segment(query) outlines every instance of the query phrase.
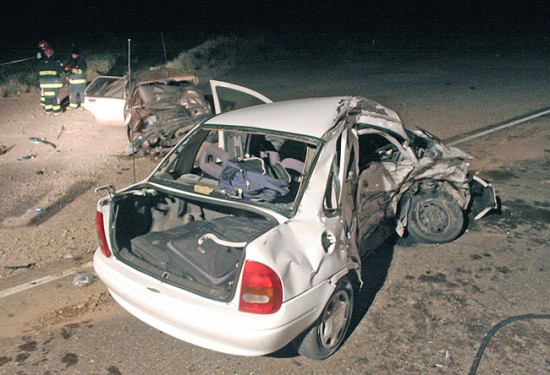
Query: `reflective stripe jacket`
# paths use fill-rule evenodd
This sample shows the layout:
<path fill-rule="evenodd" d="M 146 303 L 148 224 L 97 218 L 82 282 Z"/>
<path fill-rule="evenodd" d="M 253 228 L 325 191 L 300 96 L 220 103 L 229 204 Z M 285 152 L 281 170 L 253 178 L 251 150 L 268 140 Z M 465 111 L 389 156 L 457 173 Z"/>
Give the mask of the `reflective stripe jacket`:
<path fill-rule="evenodd" d="M 59 61 L 52 57 L 43 57 L 39 63 L 39 82 L 41 88 L 59 88 L 63 87 L 63 81 L 61 77 L 61 73 L 63 72 L 63 66 Z"/>
<path fill-rule="evenodd" d="M 68 76 L 70 84 L 87 84 L 86 75 L 86 61 L 80 55 L 75 58 L 70 58 L 67 63 L 67 67 L 69 70 L 69 76 Z"/>

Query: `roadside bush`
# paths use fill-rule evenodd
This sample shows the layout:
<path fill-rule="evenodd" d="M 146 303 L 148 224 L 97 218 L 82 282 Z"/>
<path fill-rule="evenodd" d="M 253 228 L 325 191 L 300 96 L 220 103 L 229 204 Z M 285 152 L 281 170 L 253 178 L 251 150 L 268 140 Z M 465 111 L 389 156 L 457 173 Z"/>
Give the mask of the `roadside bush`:
<path fill-rule="evenodd" d="M 247 56 L 251 56 L 255 50 L 259 49 L 264 43 L 262 39 L 247 39 L 236 37 L 221 36 L 207 41 L 195 47 L 180 53 L 177 58 L 168 62 L 165 67 L 186 71 L 197 74 L 206 78 L 218 75 L 232 68 L 238 62 Z"/>
<path fill-rule="evenodd" d="M 267 42 L 263 37 L 245 38 L 233 36 L 220 36 L 208 40 L 193 48 L 183 51 L 174 59 L 165 64 L 166 67 L 187 71 L 206 79 L 214 77 L 227 71 L 242 61 L 256 61 L 260 58 L 264 58 L 273 52 L 274 42 Z M 23 64 L 4 67 L 0 68 L 0 97 L 14 96 L 39 89 L 38 76 L 38 61 L 34 60 Z M 112 52 L 104 52 L 94 53 L 94 49 L 87 49 L 81 52 L 87 63 L 87 79 L 89 83 L 99 75 L 116 75 L 125 74 L 126 66 L 126 56 Z M 153 63 L 154 57 L 134 54 L 134 67 L 144 69 L 145 65 L 150 66 L 147 62 Z M 120 45 L 110 49 L 114 51 L 120 49 Z M 110 46 L 101 50 L 109 51 Z M 64 56 L 63 52 L 58 56 Z M 278 48 L 274 49 L 279 53 Z"/>
<path fill-rule="evenodd" d="M 30 70 L 24 69 L 24 71 L 20 71 L 4 72 L 0 78 L 0 97 L 9 97 L 16 96 L 20 94 L 29 92 L 38 87 L 38 80 Z"/>
<path fill-rule="evenodd" d="M 116 55 L 108 53 L 98 54 L 92 54 L 82 54 L 85 56 L 87 65 L 87 80 L 90 82 L 98 76 L 108 74 L 108 73 L 114 65 L 116 60 Z"/>

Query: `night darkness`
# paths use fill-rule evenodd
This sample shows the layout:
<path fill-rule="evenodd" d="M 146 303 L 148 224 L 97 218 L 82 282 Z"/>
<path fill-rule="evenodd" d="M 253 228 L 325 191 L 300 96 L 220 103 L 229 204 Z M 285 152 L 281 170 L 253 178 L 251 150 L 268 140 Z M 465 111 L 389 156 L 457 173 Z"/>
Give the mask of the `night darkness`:
<path fill-rule="evenodd" d="M 7 0 L 2 6 L 4 53 L 8 52 L 12 55 L 19 50 L 35 49 L 38 40 L 73 40 L 77 42 L 96 42 L 107 35 L 119 35 L 124 38 L 142 34 L 163 32 L 173 36 L 203 36 L 224 34 L 253 35 L 264 33 L 283 35 L 303 35 L 322 38 L 361 38 L 371 35 L 389 35 L 403 39 L 422 37 L 444 37 L 489 38 L 504 39 L 517 36 L 539 37 L 548 35 L 550 28 L 550 6 L 548 1 L 489 1 L 466 0 L 459 1 L 435 0 L 415 2 L 408 0 L 386 1 L 379 0 L 351 1 L 308 1 L 304 0 L 286 1 L 231 0 L 157 1 L 124 3 L 117 1 L 50 1 L 36 2 Z"/>

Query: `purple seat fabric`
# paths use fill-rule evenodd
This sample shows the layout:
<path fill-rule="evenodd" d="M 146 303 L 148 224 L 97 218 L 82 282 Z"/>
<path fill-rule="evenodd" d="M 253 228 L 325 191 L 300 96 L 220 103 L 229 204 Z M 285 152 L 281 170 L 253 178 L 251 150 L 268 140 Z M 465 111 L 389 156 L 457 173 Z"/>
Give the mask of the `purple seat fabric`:
<path fill-rule="evenodd" d="M 281 161 L 281 163 L 286 169 L 290 169 L 295 171 L 299 173 L 301 175 L 303 175 L 304 171 L 305 163 L 302 161 L 292 158 L 286 158 Z"/>
<path fill-rule="evenodd" d="M 199 167 L 206 173 L 214 178 L 218 179 L 225 164 L 229 160 L 229 156 L 228 152 L 214 145 L 209 143 L 204 145 L 203 149 L 199 158 Z M 219 158 L 221 160 L 221 164 L 216 163 Z"/>

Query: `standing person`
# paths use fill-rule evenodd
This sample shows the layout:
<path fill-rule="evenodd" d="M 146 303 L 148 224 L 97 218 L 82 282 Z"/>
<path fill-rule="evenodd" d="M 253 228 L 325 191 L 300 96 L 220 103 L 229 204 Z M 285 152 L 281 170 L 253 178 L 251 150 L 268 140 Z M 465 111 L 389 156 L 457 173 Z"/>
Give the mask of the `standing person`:
<path fill-rule="evenodd" d="M 61 62 L 54 57 L 54 51 L 51 47 L 44 50 L 44 57 L 39 62 L 39 83 L 45 99 L 44 108 L 47 113 L 53 113 L 56 115 L 61 112 L 61 108 L 59 96 L 59 92 L 63 85 L 63 81 L 61 77 L 63 70 L 63 66 Z"/>
<path fill-rule="evenodd" d="M 37 59 L 40 60 L 44 57 L 44 50 L 47 48 L 49 48 L 49 44 L 45 41 L 41 41 L 38 43 L 38 47 L 39 49 L 37 53 Z M 45 104 L 45 98 L 43 94 L 43 90 L 41 89 L 40 99 L 40 103 L 43 108 Z"/>
<path fill-rule="evenodd" d="M 69 108 L 74 109 L 78 108 L 83 102 L 85 89 L 87 84 L 86 75 L 86 62 L 84 58 L 80 56 L 78 49 L 72 48 L 71 57 L 65 66 L 65 70 L 68 74 L 69 82 L 69 97 L 70 101 Z"/>

